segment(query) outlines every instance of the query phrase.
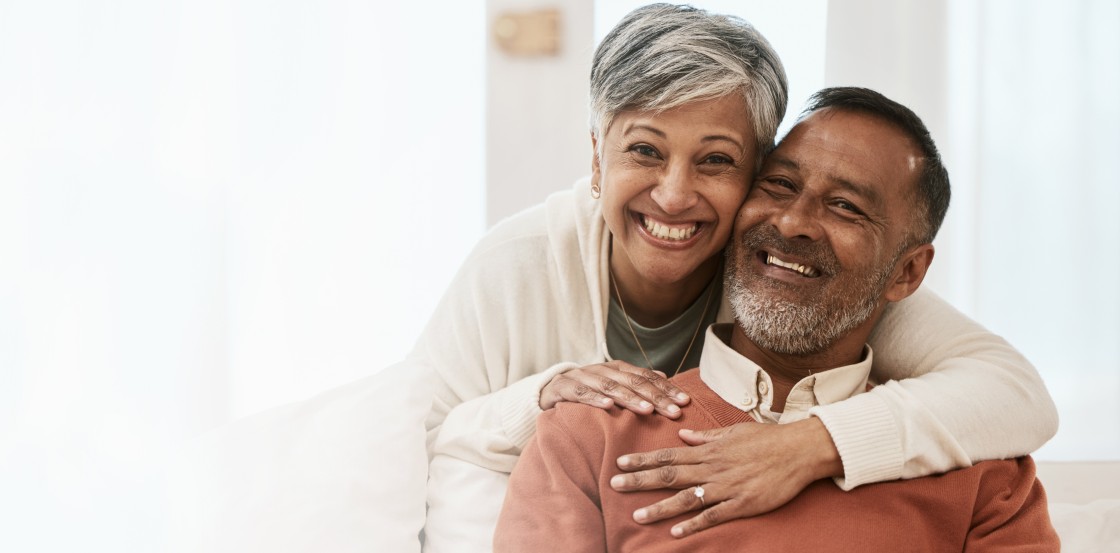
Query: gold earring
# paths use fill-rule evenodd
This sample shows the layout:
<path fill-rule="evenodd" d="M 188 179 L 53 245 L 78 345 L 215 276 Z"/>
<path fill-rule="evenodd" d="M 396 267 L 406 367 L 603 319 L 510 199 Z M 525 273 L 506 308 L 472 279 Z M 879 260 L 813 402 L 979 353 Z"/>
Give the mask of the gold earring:
<path fill-rule="evenodd" d="M 601 190 L 598 184 L 592 184 L 591 189 L 591 194 L 594 199 L 599 199 L 601 195 Z"/>

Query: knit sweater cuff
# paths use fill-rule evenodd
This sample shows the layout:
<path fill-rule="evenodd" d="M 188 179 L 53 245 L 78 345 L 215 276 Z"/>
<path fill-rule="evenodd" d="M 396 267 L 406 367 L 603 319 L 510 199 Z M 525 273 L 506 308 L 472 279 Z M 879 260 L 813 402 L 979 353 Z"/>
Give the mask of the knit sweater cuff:
<path fill-rule="evenodd" d="M 861 394 L 841 402 L 812 408 L 810 414 L 819 418 L 830 434 L 840 456 L 844 469 L 844 477 L 833 478 L 840 488 L 847 491 L 864 484 L 898 479 L 902 477 L 904 458 L 901 439 L 892 413 L 883 401 L 872 394 Z"/>
<path fill-rule="evenodd" d="M 539 406 L 541 390 L 557 375 L 582 365 L 575 363 L 559 363 L 542 372 L 527 377 L 507 387 L 503 394 L 504 400 L 501 409 L 501 424 L 508 439 L 519 452 L 524 448 L 535 431 L 537 417 L 543 412 Z"/>

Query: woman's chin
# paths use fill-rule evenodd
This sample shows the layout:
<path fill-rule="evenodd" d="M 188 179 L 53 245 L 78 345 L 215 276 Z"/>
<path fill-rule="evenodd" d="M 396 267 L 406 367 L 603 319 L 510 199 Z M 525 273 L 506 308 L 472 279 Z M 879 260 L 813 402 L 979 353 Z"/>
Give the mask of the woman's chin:
<path fill-rule="evenodd" d="M 710 279 L 711 275 L 701 270 L 705 264 L 701 261 L 687 264 L 660 260 L 656 262 L 646 264 L 641 273 L 642 278 L 650 285 L 659 286 L 681 286 L 689 284 L 691 280 L 697 278 Z"/>
<path fill-rule="evenodd" d="M 714 250 L 707 241 L 692 244 L 690 248 L 676 249 L 658 247 L 639 236 L 637 240 L 626 243 L 616 243 L 611 256 L 623 255 L 617 260 L 628 266 L 630 270 L 615 270 L 615 277 L 619 279 L 638 277 L 645 286 L 661 287 L 696 285 L 695 279 L 701 279 L 706 283 L 712 277 L 712 273 L 722 257 L 722 250 L 718 249 Z"/>

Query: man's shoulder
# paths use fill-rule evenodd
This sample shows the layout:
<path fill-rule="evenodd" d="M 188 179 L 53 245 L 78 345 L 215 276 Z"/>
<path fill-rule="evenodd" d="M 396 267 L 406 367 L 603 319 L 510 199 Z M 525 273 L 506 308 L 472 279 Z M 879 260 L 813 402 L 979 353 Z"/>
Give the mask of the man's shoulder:
<path fill-rule="evenodd" d="M 703 429 L 714 428 L 716 423 L 699 407 L 690 405 L 685 407 L 680 418 L 673 419 L 657 414 L 638 414 L 619 406 L 604 409 L 573 402 L 562 402 L 542 414 L 537 420 L 537 432 L 543 434 L 561 433 L 574 442 L 599 444 L 606 452 L 633 453 L 668 447 L 684 446 L 677 432 L 682 428 Z M 693 390 L 681 387 L 691 394 Z"/>
<path fill-rule="evenodd" d="M 1002 488 L 1029 487 L 1035 484 L 1036 478 L 1036 468 L 1033 460 L 1029 455 L 1015 458 L 990 460 L 978 462 L 969 467 L 949 471 L 941 475 L 932 475 L 933 478 L 941 478 L 948 479 L 959 478 L 971 480 L 981 492 L 987 487 L 993 490 Z"/>
<path fill-rule="evenodd" d="M 992 497 L 1004 496 L 1008 492 L 1019 490 L 1025 493 L 1029 493 L 1036 488 L 1041 492 L 1041 484 L 1036 475 L 1036 467 L 1032 457 L 1028 455 L 1010 459 L 982 461 L 965 470 L 977 471 L 976 477 L 980 479 L 980 494 Z"/>

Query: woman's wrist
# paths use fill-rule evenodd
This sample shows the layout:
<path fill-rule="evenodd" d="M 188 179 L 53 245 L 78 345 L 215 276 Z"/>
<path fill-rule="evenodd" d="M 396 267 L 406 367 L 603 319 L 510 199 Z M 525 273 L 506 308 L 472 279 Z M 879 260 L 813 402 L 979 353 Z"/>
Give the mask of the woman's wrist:
<path fill-rule="evenodd" d="M 792 424 L 798 431 L 801 458 L 805 461 L 805 465 L 809 472 L 810 481 L 826 478 L 842 477 L 844 473 L 843 462 L 829 432 L 821 420 L 816 417 L 810 417 Z"/>

